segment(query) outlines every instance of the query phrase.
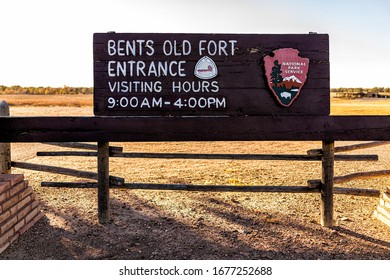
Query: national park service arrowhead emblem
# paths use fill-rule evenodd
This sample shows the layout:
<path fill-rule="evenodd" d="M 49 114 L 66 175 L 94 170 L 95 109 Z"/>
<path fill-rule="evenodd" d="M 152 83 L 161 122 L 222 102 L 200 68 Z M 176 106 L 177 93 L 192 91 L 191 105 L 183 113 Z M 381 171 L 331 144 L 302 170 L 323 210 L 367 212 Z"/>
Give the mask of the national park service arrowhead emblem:
<path fill-rule="evenodd" d="M 298 96 L 306 80 L 309 67 L 309 59 L 300 57 L 298 50 L 290 48 L 284 48 L 273 51 L 274 55 L 273 57 L 269 56 L 264 56 L 264 61 L 265 73 L 268 85 L 276 98 L 279 104 L 285 107 L 289 107 Z"/>

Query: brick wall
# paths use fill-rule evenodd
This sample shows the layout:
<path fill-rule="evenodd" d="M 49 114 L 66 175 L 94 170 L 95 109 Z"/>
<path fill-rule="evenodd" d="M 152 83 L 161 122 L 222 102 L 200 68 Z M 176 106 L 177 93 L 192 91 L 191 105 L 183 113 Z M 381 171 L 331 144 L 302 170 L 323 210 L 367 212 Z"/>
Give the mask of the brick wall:
<path fill-rule="evenodd" d="M 0 174 L 0 253 L 4 251 L 9 245 L 32 226 L 44 215 L 41 211 L 40 205 L 36 199 L 35 194 L 22 174 Z"/>
<path fill-rule="evenodd" d="M 376 210 L 374 212 L 374 216 L 381 221 L 390 227 L 390 188 L 388 187 L 386 192 L 382 193 L 380 199 L 379 203 Z"/>

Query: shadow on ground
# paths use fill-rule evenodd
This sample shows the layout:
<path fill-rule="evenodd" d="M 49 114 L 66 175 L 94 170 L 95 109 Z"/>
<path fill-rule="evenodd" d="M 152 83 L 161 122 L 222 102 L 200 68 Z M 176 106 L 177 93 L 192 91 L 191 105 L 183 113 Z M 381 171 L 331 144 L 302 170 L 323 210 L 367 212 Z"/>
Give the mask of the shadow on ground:
<path fill-rule="evenodd" d="M 111 197 L 111 211 L 112 221 L 106 225 L 101 225 L 96 222 L 97 218 L 86 220 L 77 214 L 78 208 L 69 209 L 65 212 L 45 204 L 45 211 L 61 218 L 65 224 L 60 227 L 52 225 L 49 218 L 44 217 L 0 255 L 0 259 L 139 259 L 273 259 L 277 260 L 288 259 L 390 259 L 390 243 L 354 232 L 344 227 L 336 227 L 332 229 L 323 228 L 317 224 L 305 222 L 288 215 L 246 211 L 241 205 L 221 199 L 198 196 L 199 207 L 193 210 L 202 213 L 194 218 L 186 212 L 173 214 L 136 194 L 129 193 L 125 203 L 119 198 Z"/>

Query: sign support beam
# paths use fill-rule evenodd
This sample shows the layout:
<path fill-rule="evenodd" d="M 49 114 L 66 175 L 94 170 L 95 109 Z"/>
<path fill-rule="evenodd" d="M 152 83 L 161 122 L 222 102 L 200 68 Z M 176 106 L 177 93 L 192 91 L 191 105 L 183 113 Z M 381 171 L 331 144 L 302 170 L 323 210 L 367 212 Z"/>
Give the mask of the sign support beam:
<path fill-rule="evenodd" d="M 322 144 L 323 155 L 322 156 L 322 168 L 321 191 L 321 225 L 325 227 L 333 227 L 333 198 L 334 188 L 333 190 L 334 184 L 334 141 L 323 141 Z"/>
<path fill-rule="evenodd" d="M 109 196 L 109 142 L 98 142 L 98 218 L 100 224 L 107 224 L 110 220 Z"/>

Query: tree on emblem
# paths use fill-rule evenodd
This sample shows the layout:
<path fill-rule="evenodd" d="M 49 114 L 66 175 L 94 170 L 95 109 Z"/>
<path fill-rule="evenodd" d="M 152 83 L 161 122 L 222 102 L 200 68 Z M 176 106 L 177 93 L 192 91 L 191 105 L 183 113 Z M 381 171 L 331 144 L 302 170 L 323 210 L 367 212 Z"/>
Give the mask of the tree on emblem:
<path fill-rule="evenodd" d="M 279 64 L 278 60 L 276 60 L 274 61 L 274 65 L 272 68 L 271 77 L 271 81 L 275 89 L 278 88 L 278 84 L 282 83 L 283 82 L 283 78 L 281 74 L 282 73 L 281 69 L 281 65 Z"/>

